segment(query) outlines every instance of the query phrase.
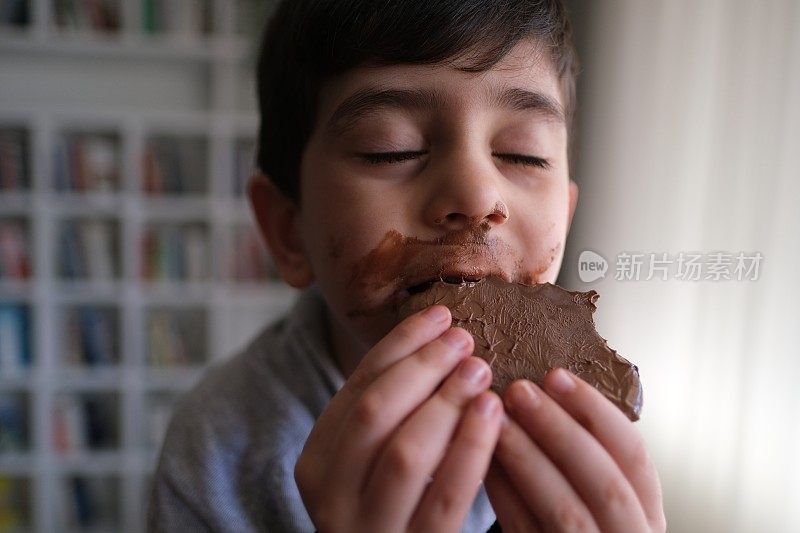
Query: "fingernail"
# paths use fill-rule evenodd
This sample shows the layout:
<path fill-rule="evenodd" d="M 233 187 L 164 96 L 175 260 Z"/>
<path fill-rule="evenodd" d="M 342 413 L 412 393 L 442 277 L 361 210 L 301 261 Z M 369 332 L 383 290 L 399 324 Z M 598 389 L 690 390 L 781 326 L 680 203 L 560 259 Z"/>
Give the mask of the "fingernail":
<path fill-rule="evenodd" d="M 465 331 L 459 331 L 460 328 L 451 328 L 443 334 L 441 338 L 447 343 L 457 349 L 461 349 L 465 347 L 469 343 L 469 339 Z"/>
<path fill-rule="evenodd" d="M 478 397 L 476 401 L 476 407 L 478 412 L 482 415 L 488 418 L 491 418 L 497 410 L 499 403 L 492 394 L 485 394 Z"/>
<path fill-rule="evenodd" d="M 547 382 L 548 388 L 552 391 L 558 394 L 565 394 L 570 392 L 575 389 L 576 384 L 573 378 L 569 373 L 569 372 L 562 368 L 559 368 L 554 371 Z"/>
<path fill-rule="evenodd" d="M 487 365 L 480 360 L 473 357 L 470 357 L 461 363 L 459 370 L 459 376 L 472 384 L 476 384 L 482 381 L 488 371 Z"/>
<path fill-rule="evenodd" d="M 423 316 L 434 322 L 438 323 L 446 321 L 450 318 L 450 314 L 449 309 L 443 306 L 439 305 L 434 306 L 430 307 L 423 312 Z"/>
<path fill-rule="evenodd" d="M 531 382 L 525 380 L 520 384 L 522 385 L 515 388 L 514 402 L 516 405 L 521 407 L 536 408 L 541 404 L 541 399 L 539 394 Z"/>

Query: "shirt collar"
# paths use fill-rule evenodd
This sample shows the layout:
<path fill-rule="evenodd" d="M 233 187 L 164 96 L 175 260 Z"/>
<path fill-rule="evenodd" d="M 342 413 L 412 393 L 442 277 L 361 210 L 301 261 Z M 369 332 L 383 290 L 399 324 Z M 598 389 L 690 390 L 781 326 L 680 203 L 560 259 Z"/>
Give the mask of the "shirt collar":
<path fill-rule="evenodd" d="M 333 360 L 327 321 L 327 305 L 318 287 L 314 285 L 301 294 L 290 313 L 287 328 L 287 332 L 289 343 L 301 346 L 328 385 L 333 395 L 344 385 L 345 379 Z"/>

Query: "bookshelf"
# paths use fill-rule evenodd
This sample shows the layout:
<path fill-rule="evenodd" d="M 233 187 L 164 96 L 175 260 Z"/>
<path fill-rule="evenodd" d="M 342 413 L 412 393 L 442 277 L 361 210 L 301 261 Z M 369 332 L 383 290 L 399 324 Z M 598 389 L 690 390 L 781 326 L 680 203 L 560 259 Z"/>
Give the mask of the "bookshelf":
<path fill-rule="evenodd" d="M 255 37 L 274 3 L 255 0 L 0 0 L 0 193 L 0 531 L 142 531 L 150 481 L 175 398 L 196 383 L 207 366 L 234 353 L 264 324 L 283 314 L 296 294 L 278 281 L 274 267 L 257 234 L 243 192 L 253 158 L 257 121 L 252 72 Z"/>

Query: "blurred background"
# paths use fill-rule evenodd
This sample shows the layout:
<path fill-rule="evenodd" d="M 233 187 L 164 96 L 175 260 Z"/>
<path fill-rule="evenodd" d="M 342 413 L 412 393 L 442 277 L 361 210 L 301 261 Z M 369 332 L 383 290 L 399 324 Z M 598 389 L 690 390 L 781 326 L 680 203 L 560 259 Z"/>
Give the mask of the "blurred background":
<path fill-rule="evenodd" d="M 255 35 L 273 4 L 255 0 L 0 0 L 0 531 L 142 531 L 149 482 L 175 398 L 195 382 L 207 364 L 230 355 L 292 303 L 293 292 L 281 284 L 253 226 L 242 190 L 251 170 L 257 123 L 253 70 Z"/>
<path fill-rule="evenodd" d="M 289 306 L 295 294 L 276 280 L 273 266 L 255 234 L 242 189 L 251 167 L 257 119 L 253 87 L 254 39 L 274 2 L 257 0 L 0 0 L 0 531 L 142 531 L 148 483 L 174 398 L 194 383 L 206 365 L 236 351 L 258 328 Z M 793 0 L 569 0 L 582 63 L 573 173 L 581 192 L 560 281 L 566 288 L 599 291 L 598 328 L 614 348 L 639 366 L 646 397 L 639 426 L 660 469 L 670 532 L 800 532 L 800 370 L 797 269 L 800 258 L 800 46 L 800 3 Z"/>
<path fill-rule="evenodd" d="M 644 406 L 639 426 L 659 467 L 670 532 L 800 532 L 800 330 L 797 270 L 800 260 L 800 62 L 800 2 L 792 0 L 743 1 L 737 0 L 574 0 L 570 1 L 583 67 L 579 90 L 579 116 L 573 175 L 582 190 L 560 278 L 564 286 L 600 292 L 596 322 L 611 346 L 639 366 L 644 390 Z M 607 260 L 606 275 L 593 281 L 592 255 L 580 256 L 588 250 Z"/>

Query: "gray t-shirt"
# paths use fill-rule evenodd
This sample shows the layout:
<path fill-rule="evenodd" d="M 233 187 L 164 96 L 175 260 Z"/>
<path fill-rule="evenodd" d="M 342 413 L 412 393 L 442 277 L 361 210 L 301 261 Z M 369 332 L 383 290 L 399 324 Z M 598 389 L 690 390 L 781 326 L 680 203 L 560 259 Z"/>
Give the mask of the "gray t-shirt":
<path fill-rule="evenodd" d="M 304 532 L 314 530 L 295 483 L 293 474 L 294 466 L 313 424 L 345 379 L 332 362 L 328 348 L 324 300 L 314 289 L 303 292 L 289 315 L 267 328 L 239 355 L 210 369 L 202 381 L 178 402 L 168 429 L 153 483 L 147 520 L 149 531 Z M 485 532 L 492 526 L 495 516 L 482 486 L 464 525 L 464 532 Z"/>

